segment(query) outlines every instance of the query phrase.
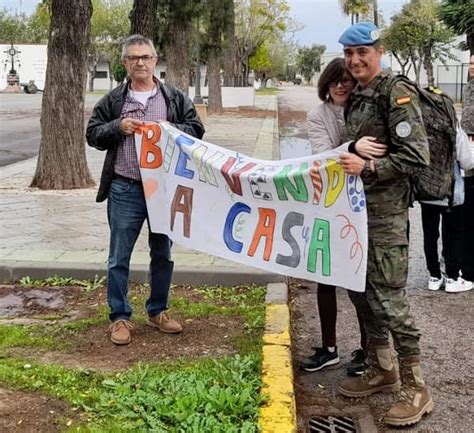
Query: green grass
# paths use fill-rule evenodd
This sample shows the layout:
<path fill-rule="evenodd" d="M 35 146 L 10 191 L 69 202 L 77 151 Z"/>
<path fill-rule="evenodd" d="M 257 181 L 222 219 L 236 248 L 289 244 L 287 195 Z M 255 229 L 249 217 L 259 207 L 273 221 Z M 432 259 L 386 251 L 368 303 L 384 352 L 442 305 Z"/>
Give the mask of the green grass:
<path fill-rule="evenodd" d="M 55 346 L 56 342 L 51 336 L 46 334 L 43 332 L 36 332 L 40 328 L 37 326 L 12 326 L 0 324 L 0 348 L 6 348 L 18 346 L 27 347 L 42 347 L 46 348 Z"/>
<path fill-rule="evenodd" d="M 53 287 L 79 286 L 83 288 L 85 293 L 88 293 L 96 290 L 104 285 L 106 281 L 106 276 L 99 278 L 96 274 L 94 280 L 81 280 L 70 277 L 62 277 L 55 275 L 49 278 L 36 280 L 28 276 L 23 277 L 19 280 L 20 286 L 24 288 Z"/>
<path fill-rule="evenodd" d="M 20 360 L 0 359 L 0 383 L 16 389 L 39 391 L 67 401 L 85 411 L 85 416 L 90 420 L 87 426 L 77 426 L 69 430 L 79 432 L 102 432 L 106 431 L 123 432 L 133 431 L 144 432 L 156 431 L 161 432 L 258 432 L 258 409 L 263 401 L 259 391 L 261 386 L 260 376 L 261 356 L 255 353 L 247 356 L 236 355 L 217 359 L 192 360 L 156 365 L 140 364 L 123 373 L 110 376 L 84 370 L 72 370 L 57 366 L 26 364 Z"/>
<path fill-rule="evenodd" d="M 206 358 L 184 359 L 153 364 L 138 364 L 119 374 L 107 374 L 52 365 L 35 364 L 32 360 L 13 359 L 0 355 L 0 384 L 9 388 L 40 392 L 69 402 L 73 407 L 81 409 L 82 414 L 67 431 L 84 433 L 131 432 L 206 433 L 222 432 L 249 433 L 258 431 L 258 408 L 262 404 L 261 385 L 261 354 L 264 319 L 264 288 L 256 286 L 245 288 L 229 288 L 217 286 L 200 286 L 189 289 L 195 291 L 192 301 L 184 297 L 171 296 L 172 312 L 184 317 L 239 315 L 244 321 L 243 332 L 234 337 L 232 342 L 240 354 L 212 359 Z M 107 322 L 107 308 L 104 304 L 93 317 L 64 324 L 20 326 L 0 325 L 0 349 L 14 347 L 53 348 L 57 350 L 67 350 L 71 341 L 89 327 Z M 147 287 L 139 286 L 130 296 L 135 311 L 134 321 L 144 321 L 143 304 L 148 292 Z"/>
<path fill-rule="evenodd" d="M 256 94 L 259 95 L 265 95 L 263 96 L 272 95 L 277 95 L 280 90 L 277 88 L 261 88 L 257 90 L 256 89 Z"/>

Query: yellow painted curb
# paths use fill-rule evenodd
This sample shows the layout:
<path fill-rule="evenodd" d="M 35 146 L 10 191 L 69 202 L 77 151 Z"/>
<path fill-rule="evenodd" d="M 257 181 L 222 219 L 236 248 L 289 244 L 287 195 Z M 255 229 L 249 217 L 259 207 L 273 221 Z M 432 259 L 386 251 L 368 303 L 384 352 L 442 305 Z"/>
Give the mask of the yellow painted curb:
<path fill-rule="evenodd" d="M 269 304 L 266 308 L 266 321 L 265 332 L 263 340 L 262 391 L 267 397 L 267 404 L 260 409 L 260 428 L 262 433 L 291 433 L 296 432 L 296 410 L 293 386 L 293 377 L 291 359 L 291 343 L 289 331 L 289 311 L 287 305 L 279 305 Z"/>

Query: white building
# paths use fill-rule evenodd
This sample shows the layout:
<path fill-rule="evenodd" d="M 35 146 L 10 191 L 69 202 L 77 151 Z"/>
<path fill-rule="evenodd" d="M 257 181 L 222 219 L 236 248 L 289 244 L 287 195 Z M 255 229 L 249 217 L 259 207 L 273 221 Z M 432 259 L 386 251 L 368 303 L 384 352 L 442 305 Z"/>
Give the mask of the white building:
<path fill-rule="evenodd" d="M 18 49 L 18 54 L 14 59 L 14 68 L 19 75 L 20 83 L 27 83 L 33 80 L 38 88 L 42 90 L 45 84 L 47 60 L 47 45 L 41 44 L 33 45 L 14 44 L 14 48 Z M 7 87 L 7 76 L 11 68 L 11 56 L 7 53 L 11 46 L 10 44 L 0 44 L 0 89 Z M 99 62 L 97 69 L 96 77 L 94 80 L 94 90 L 109 90 L 111 86 L 109 75 L 108 65 L 104 62 Z M 118 83 L 112 82 L 112 87 Z"/>
<path fill-rule="evenodd" d="M 47 57 L 47 45 L 26 45 L 18 44 L 13 46 L 20 52 L 15 58 L 15 69 L 19 75 L 20 83 L 29 83 L 32 79 L 40 90 L 44 89 L 46 75 Z M 226 87 L 221 87 L 223 107 L 254 106 L 254 87 L 239 88 Z M 94 91 L 108 91 L 119 84 L 112 79 L 107 62 L 101 60 L 97 65 L 94 83 Z M 7 54 L 10 44 L 0 44 L 0 62 L 1 67 L 0 80 L 0 90 L 7 86 L 7 76 L 11 68 L 11 57 Z M 206 76 L 207 66 L 201 65 L 201 96 L 207 100 L 208 90 Z M 156 67 L 155 73 L 157 77 L 164 81 L 166 76 L 166 63 L 160 61 Z M 193 99 L 195 87 L 193 86 L 189 88 L 189 96 Z M 87 87 L 89 82 L 88 76 Z"/>

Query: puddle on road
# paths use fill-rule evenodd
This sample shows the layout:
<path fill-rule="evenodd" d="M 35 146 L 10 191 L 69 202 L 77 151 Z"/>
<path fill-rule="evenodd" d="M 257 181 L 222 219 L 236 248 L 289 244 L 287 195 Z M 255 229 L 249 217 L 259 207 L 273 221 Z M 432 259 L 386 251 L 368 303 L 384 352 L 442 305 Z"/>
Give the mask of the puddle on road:
<path fill-rule="evenodd" d="M 23 313 L 27 310 L 36 308 L 55 310 L 63 308 L 65 304 L 63 294 L 59 291 L 46 291 L 35 289 L 23 291 L 15 293 L 10 293 L 0 298 L 0 318 L 16 316 Z"/>
<path fill-rule="evenodd" d="M 280 159 L 288 159 L 307 156 L 311 155 L 311 147 L 309 142 L 307 139 L 306 129 L 300 125 L 302 124 L 287 123 L 285 126 L 280 128 Z"/>
<path fill-rule="evenodd" d="M 311 155 L 311 147 L 308 140 L 302 138 L 294 137 L 280 137 L 280 159 L 288 159 L 302 157 Z"/>

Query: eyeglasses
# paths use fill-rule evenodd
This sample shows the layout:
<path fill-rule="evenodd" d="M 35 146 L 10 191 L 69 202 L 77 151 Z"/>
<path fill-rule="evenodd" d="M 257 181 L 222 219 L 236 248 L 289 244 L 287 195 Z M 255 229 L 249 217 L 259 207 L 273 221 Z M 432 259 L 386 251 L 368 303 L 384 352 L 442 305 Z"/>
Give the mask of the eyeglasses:
<path fill-rule="evenodd" d="M 345 78 L 340 80 L 332 82 L 329 84 L 329 88 L 335 88 L 339 84 L 345 88 L 349 88 L 354 87 L 354 81 L 349 78 Z"/>
<path fill-rule="evenodd" d="M 144 63 L 151 63 L 155 58 L 155 56 L 147 55 L 143 55 L 145 56 L 126 56 L 126 58 L 129 62 L 134 63 L 138 63 L 141 59 L 143 62 Z"/>

